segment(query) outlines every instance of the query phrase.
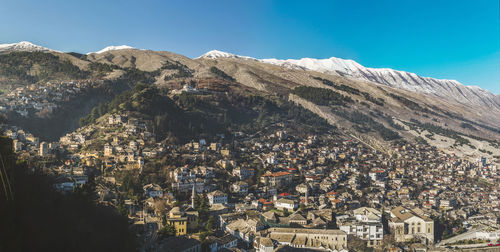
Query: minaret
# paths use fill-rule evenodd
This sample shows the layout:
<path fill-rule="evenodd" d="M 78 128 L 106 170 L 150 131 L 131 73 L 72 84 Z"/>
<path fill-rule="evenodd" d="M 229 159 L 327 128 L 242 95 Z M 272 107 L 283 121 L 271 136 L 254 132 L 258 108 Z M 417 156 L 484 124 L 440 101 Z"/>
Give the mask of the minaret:
<path fill-rule="evenodd" d="M 308 188 L 306 188 L 305 197 L 305 206 L 309 205 L 308 204 Z"/>
<path fill-rule="evenodd" d="M 195 208 L 195 185 L 194 183 L 192 190 L 191 202 L 191 206 L 194 210 Z"/>

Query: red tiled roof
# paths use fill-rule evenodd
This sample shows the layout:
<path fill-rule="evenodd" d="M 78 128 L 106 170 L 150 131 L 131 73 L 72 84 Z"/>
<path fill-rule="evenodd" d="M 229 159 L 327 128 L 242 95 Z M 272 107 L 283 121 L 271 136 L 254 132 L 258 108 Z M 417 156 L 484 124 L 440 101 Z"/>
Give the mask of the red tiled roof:
<path fill-rule="evenodd" d="M 288 172 L 275 172 L 277 173 L 265 174 L 262 176 L 267 177 L 278 177 L 292 174 Z"/>

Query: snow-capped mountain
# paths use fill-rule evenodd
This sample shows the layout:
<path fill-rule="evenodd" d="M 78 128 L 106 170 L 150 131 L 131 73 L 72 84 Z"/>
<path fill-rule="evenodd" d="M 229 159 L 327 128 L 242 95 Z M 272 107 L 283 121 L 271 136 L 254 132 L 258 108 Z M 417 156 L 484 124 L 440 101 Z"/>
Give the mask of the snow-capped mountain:
<path fill-rule="evenodd" d="M 55 53 L 55 50 L 54 50 L 40 46 L 33 44 L 27 41 L 22 41 L 22 42 L 7 44 L 0 44 L 0 52 L 4 52 L 23 51 L 33 52 L 36 51 L 46 51 L 44 52 L 50 51 L 54 51 Z"/>
<path fill-rule="evenodd" d="M 225 52 L 216 50 L 212 50 L 204 54 L 197 58 L 197 59 L 202 58 L 214 59 L 221 58 L 231 58 L 246 59 L 257 60 L 254 58 L 246 56 L 242 56 Z"/>
<path fill-rule="evenodd" d="M 266 63 L 280 66 L 291 69 L 299 69 L 310 70 L 330 74 L 336 74 L 360 80 L 369 81 L 393 87 L 416 92 L 431 94 L 445 98 L 452 98 L 461 103 L 468 104 L 485 105 L 489 107 L 494 106 L 500 109 L 500 102 L 497 96 L 488 91 L 475 86 L 466 86 L 455 80 L 438 79 L 427 77 L 423 77 L 413 73 L 386 68 L 367 68 L 354 61 L 333 57 L 326 59 L 318 59 L 310 58 L 279 60 L 280 59 L 255 59 L 250 57 L 237 55 L 213 50 L 199 57 L 210 59 L 225 58 L 254 59 Z"/>
<path fill-rule="evenodd" d="M 118 50 L 133 49 L 138 49 L 127 45 L 121 45 L 119 46 L 110 46 L 106 47 L 103 49 L 99 51 L 95 52 L 90 52 L 86 54 L 88 55 L 93 53 L 98 54 L 110 51 Z"/>
<path fill-rule="evenodd" d="M 462 103 L 469 103 L 500 107 L 500 103 L 493 93 L 475 86 L 466 86 L 455 80 L 439 79 L 428 77 L 423 77 L 413 73 L 386 68 L 367 68 L 352 60 L 347 60 L 333 57 L 328 59 L 314 59 L 310 58 L 281 60 L 273 59 L 261 59 L 262 62 L 278 65 L 285 67 L 296 66 L 302 67 L 309 70 L 332 74 L 338 74 L 361 80 L 369 81 L 411 91 L 425 93 L 447 98 L 453 98 Z"/>
<path fill-rule="evenodd" d="M 294 68 L 298 67 L 310 70 L 327 73 L 334 73 L 338 71 L 348 74 L 352 74 L 365 67 L 352 60 L 346 60 L 338 58 L 333 57 L 328 59 L 321 59 L 305 58 L 297 60 L 297 59 L 280 60 L 276 59 L 263 59 L 260 61 L 267 63 L 283 66 L 289 68 Z"/>

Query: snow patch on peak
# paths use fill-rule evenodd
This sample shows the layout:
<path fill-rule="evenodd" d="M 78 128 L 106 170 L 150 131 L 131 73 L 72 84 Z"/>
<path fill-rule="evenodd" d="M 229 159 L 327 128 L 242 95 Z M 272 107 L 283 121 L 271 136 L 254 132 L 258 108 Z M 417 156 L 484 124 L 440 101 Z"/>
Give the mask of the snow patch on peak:
<path fill-rule="evenodd" d="M 98 54 L 110 51 L 118 50 L 135 49 L 137 49 L 136 48 L 126 45 L 122 45 L 118 46 L 110 46 L 106 47 L 103 49 L 97 52 L 90 52 L 86 54 L 88 55 L 93 53 Z"/>
<path fill-rule="evenodd" d="M 288 68 L 295 68 L 291 66 L 298 66 L 298 67 L 315 71 L 327 73 L 339 71 L 350 74 L 357 71 L 364 67 L 352 60 L 346 60 L 338 58 L 332 57 L 328 59 L 316 59 L 312 58 L 292 59 L 283 60 L 273 59 L 260 59 L 261 62 L 284 66 Z"/>
<path fill-rule="evenodd" d="M 330 74 L 337 74 L 359 80 L 373 82 L 401 89 L 417 92 L 431 94 L 441 97 L 454 99 L 460 102 L 466 100 L 472 103 L 479 104 L 487 103 L 490 101 L 494 101 L 495 106 L 500 108 L 500 96 L 496 96 L 486 90 L 476 87 L 470 86 L 466 86 L 455 80 L 441 79 L 437 79 L 429 77 L 423 77 L 413 73 L 386 68 L 371 68 L 365 67 L 353 60 L 333 57 L 325 59 L 304 58 L 300 59 L 277 59 L 273 58 L 263 59 L 258 59 L 250 57 L 237 55 L 216 50 L 212 50 L 204 54 L 197 58 L 213 59 L 226 58 L 231 58 L 249 60 L 253 60 L 290 69 L 305 70 L 310 70 Z"/>
<path fill-rule="evenodd" d="M 23 51 L 31 52 L 38 51 L 42 51 L 46 52 L 49 51 L 58 52 L 56 51 L 51 49 L 36 45 L 30 42 L 26 41 L 20 41 L 22 42 L 7 44 L 0 44 L 0 52 L 4 52 Z"/>
<path fill-rule="evenodd" d="M 368 68 L 363 66 L 355 61 L 333 57 L 326 59 L 316 59 L 312 58 L 292 59 L 281 60 L 277 59 L 260 59 L 259 61 L 291 69 L 295 69 L 310 70 L 330 74 L 339 74 L 360 80 L 373 82 L 411 91 L 437 95 L 442 97 L 453 98 L 460 102 L 465 98 L 479 104 L 484 101 L 485 97 L 491 100 L 497 100 L 498 107 L 500 107 L 499 98 L 495 97 L 489 92 L 476 86 L 466 86 L 455 80 L 441 79 L 420 76 L 414 73 L 396 70 L 389 68 Z"/>
<path fill-rule="evenodd" d="M 238 55 L 225 52 L 217 50 L 212 50 L 202 55 L 195 59 L 205 58 L 208 59 L 227 58 L 249 59 L 255 60 L 255 59 L 251 57 Z"/>

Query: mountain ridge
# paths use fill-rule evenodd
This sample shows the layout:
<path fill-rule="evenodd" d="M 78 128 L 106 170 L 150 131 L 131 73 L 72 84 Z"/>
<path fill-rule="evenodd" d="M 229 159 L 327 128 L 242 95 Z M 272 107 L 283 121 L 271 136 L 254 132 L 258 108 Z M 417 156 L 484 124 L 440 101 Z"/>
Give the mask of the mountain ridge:
<path fill-rule="evenodd" d="M 368 81 L 405 90 L 435 95 L 447 99 L 452 98 L 460 103 L 477 105 L 481 104 L 490 107 L 494 107 L 500 111 L 500 102 L 497 96 L 488 90 L 475 86 L 471 86 L 465 85 L 455 80 L 433 78 L 420 76 L 414 73 L 386 68 L 371 68 L 365 67 L 353 60 L 333 57 L 326 59 L 319 59 L 309 58 L 281 60 L 272 58 L 270 59 L 258 59 L 246 56 L 242 56 L 215 50 L 211 50 L 196 59 L 202 58 L 215 60 L 221 58 L 250 59 L 291 69 L 311 70 L 323 73 L 339 75 L 360 80 Z"/>
<path fill-rule="evenodd" d="M 140 50 L 131 46 L 125 45 L 121 45 L 119 46 L 108 46 L 96 52 L 90 52 L 86 53 L 87 55 L 92 54 L 98 54 L 110 51 L 121 50 Z"/>
<path fill-rule="evenodd" d="M 324 73 L 286 62 L 290 67 L 268 63 L 245 56 L 236 56 L 218 51 L 211 51 L 212 57 L 201 57 L 193 59 L 167 51 L 137 50 L 109 50 L 100 54 L 55 53 L 51 52 L 14 53 L 0 55 L 0 64 L 7 66 L 22 66 L 14 74 L 33 74 L 32 69 L 46 69 L 47 62 L 42 61 L 47 58 L 63 63 L 69 67 L 68 62 L 82 64 L 82 71 L 88 72 L 80 81 L 95 81 L 110 80 L 103 83 L 108 89 L 118 84 L 130 88 L 140 83 L 170 90 L 169 96 L 177 96 L 186 92 L 182 97 L 182 103 L 203 105 L 208 102 L 218 113 L 209 115 L 211 119 L 221 120 L 228 111 L 220 110 L 221 101 L 211 99 L 216 96 L 229 98 L 225 103 L 240 103 L 235 91 L 244 96 L 254 96 L 270 101 L 293 102 L 326 120 L 335 128 L 348 135 L 354 135 L 373 146 L 390 151 L 389 141 L 398 135 L 409 141 L 414 141 L 418 137 L 422 137 L 434 145 L 452 152 L 460 152 L 464 155 L 481 155 L 485 152 L 492 152 L 491 156 L 500 154 L 494 147 L 500 139 L 500 130 L 497 125 L 500 121 L 500 110 L 494 107 L 492 109 L 484 104 L 473 105 L 468 101 L 459 102 L 451 99 L 440 98 L 432 94 L 411 91 L 370 81 L 361 80 L 334 72 Z M 54 69 L 63 76 L 69 76 L 66 71 L 78 69 L 65 67 Z M 337 60 L 345 64 L 344 70 L 358 64 L 353 61 Z M 9 85 L 11 81 L 5 73 L 6 90 L 12 89 Z M 441 135 L 447 139 L 435 141 L 433 135 Z M 56 75 L 53 81 L 71 81 L 70 77 L 59 80 Z M 133 103 L 139 105 L 148 100 L 141 99 Z M 154 106 L 144 105 L 154 110 L 159 109 Z M 232 111 L 233 116 L 242 114 Z M 492 96 L 496 101 L 499 96 Z M 113 99 L 112 94 L 107 100 Z M 481 90 L 473 87 L 472 90 Z M 35 58 L 37 63 L 33 64 Z"/>
<path fill-rule="evenodd" d="M 424 77 L 417 74 L 401 70 L 397 70 L 390 68 L 373 68 L 365 67 L 353 60 L 334 57 L 323 59 L 308 58 L 294 59 L 279 59 L 273 58 L 261 59 L 229 53 L 217 50 L 212 50 L 194 59 L 199 59 L 204 58 L 208 59 L 227 58 L 254 60 L 293 69 L 304 69 L 333 74 L 339 74 L 339 71 L 352 77 L 365 80 L 413 91 L 428 93 L 437 93 L 437 90 L 429 88 L 432 84 L 461 86 L 484 93 L 489 93 L 493 95 L 491 98 L 500 108 L 500 94 L 495 94 L 481 87 L 468 85 L 463 84 L 456 80 L 448 79 L 441 79 L 430 77 Z M 20 41 L 22 42 L 7 44 L 0 44 L 0 52 L 27 51 L 62 52 L 37 45 L 27 41 Z M 104 48 L 96 52 L 89 52 L 85 55 L 95 54 L 99 54 L 112 51 L 123 50 L 142 50 L 131 46 L 125 45 L 116 46 L 112 45 Z M 425 85 L 403 85 L 404 82 L 417 83 Z"/>
<path fill-rule="evenodd" d="M 26 41 L 22 41 L 17 43 L 4 44 L 0 44 L 0 52 L 6 52 L 23 51 L 32 52 L 36 51 L 51 52 L 59 52 L 59 51 L 48 48 L 42 46 L 36 45 L 30 42 Z"/>

